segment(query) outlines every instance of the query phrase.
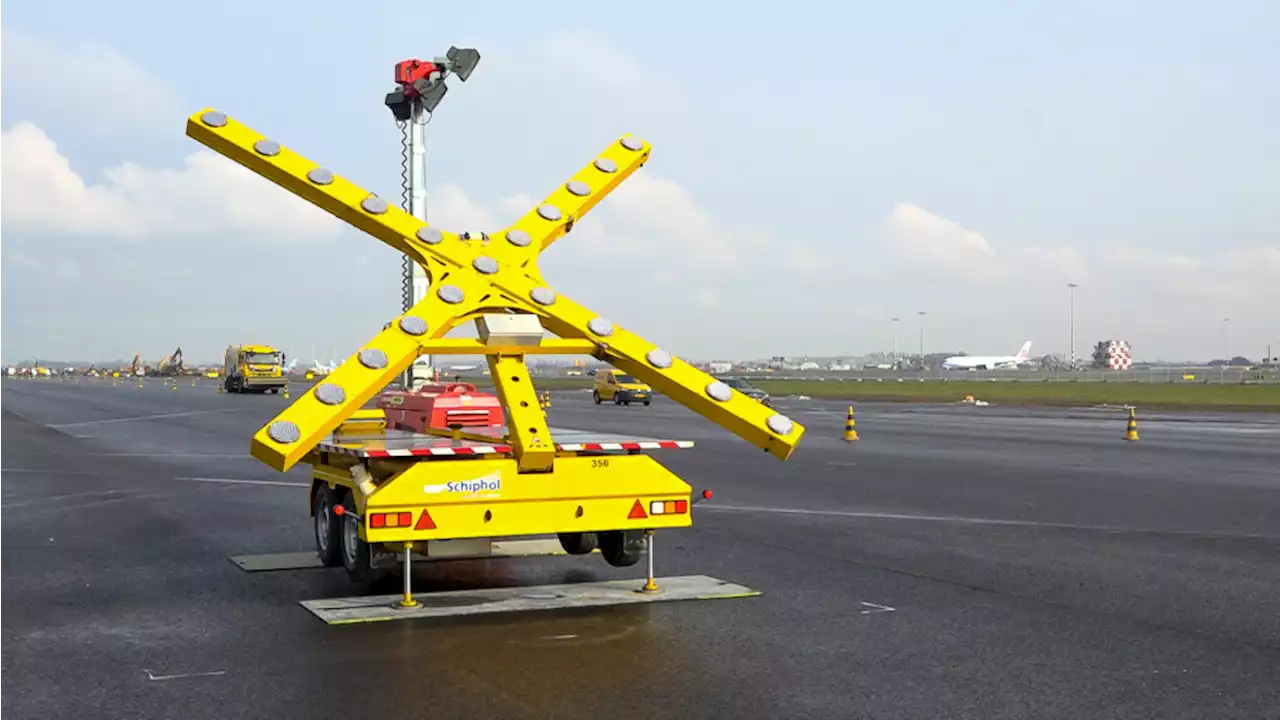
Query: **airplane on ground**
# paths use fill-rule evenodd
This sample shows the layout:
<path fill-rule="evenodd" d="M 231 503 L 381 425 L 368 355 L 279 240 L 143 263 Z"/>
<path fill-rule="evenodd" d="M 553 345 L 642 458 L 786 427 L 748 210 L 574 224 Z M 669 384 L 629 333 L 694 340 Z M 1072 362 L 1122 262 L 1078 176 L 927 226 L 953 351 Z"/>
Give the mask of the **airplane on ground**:
<path fill-rule="evenodd" d="M 333 372 L 337 367 L 339 363 L 335 360 L 331 360 L 328 364 L 322 363 L 313 359 L 312 366 L 308 369 L 317 375 L 325 376 Z"/>
<path fill-rule="evenodd" d="M 987 370 L 1016 368 L 1020 365 L 1028 361 L 1032 341 L 1026 341 L 1015 356 L 955 356 L 946 358 L 942 365 L 943 369 Z"/>

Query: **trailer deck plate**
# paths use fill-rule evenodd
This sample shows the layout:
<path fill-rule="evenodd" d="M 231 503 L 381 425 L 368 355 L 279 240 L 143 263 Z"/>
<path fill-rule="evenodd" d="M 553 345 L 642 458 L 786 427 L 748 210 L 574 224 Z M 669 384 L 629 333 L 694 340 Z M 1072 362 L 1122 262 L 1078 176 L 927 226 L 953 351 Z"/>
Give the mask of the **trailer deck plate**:
<path fill-rule="evenodd" d="M 493 541 L 489 554 L 464 555 L 429 558 L 417 554 L 413 556 L 413 563 L 529 557 L 560 556 L 567 555 L 558 540 L 549 539 Z M 257 554 L 230 556 L 229 560 L 246 572 L 259 572 L 310 569 L 323 569 L 324 567 L 315 551 Z"/>
<path fill-rule="evenodd" d="M 425 593 L 414 595 L 417 607 L 399 608 L 400 595 L 387 595 L 302 601 L 301 605 L 330 625 L 414 619 L 455 617 L 497 613 L 538 611 L 676 601 L 741 598 L 759 596 L 759 591 L 704 575 L 657 578 L 658 592 L 651 594 L 639 592 L 645 581 L 641 578 L 599 582 Z"/>

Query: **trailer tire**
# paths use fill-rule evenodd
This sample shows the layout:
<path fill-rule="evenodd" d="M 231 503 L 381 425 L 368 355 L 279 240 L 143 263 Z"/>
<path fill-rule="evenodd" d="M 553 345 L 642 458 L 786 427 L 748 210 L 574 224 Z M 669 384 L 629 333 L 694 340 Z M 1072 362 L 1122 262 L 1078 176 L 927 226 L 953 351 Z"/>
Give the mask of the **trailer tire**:
<path fill-rule="evenodd" d="M 589 554 L 597 548 L 598 544 L 598 539 L 596 533 L 586 532 L 570 532 L 566 533 L 558 533 L 558 539 L 563 549 L 570 555 L 578 555 Z"/>
<path fill-rule="evenodd" d="M 316 486 L 313 496 L 312 509 L 314 520 L 314 528 L 317 553 L 325 567 L 335 567 L 343 565 L 341 541 L 342 523 L 333 512 L 337 494 L 325 484 L 321 483 Z"/>
<path fill-rule="evenodd" d="M 367 589 L 373 583 L 374 575 L 372 560 L 372 549 L 358 534 L 360 522 L 354 514 L 343 513 L 340 537 L 341 535 L 341 562 L 352 583 L 363 589 Z M 354 513 L 356 506 L 353 494 L 348 488 L 342 494 L 341 499 L 344 509 L 350 508 Z"/>
<path fill-rule="evenodd" d="M 643 546 L 643 535 L 641 531 L 630 530 L 626 531 L 610 531 L 598 533 L 598 540 L 601 553 L 608 564 L 615 567 L 628 567 L 634 565 L 639 561 Z"/>

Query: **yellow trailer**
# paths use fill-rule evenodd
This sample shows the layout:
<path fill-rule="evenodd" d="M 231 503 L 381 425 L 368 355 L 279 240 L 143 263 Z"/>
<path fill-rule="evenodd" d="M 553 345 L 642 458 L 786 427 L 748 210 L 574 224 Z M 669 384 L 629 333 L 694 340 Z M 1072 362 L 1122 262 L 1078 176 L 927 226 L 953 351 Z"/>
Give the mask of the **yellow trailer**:
<path fill-rule="evenodd" d="M 620 566 L 635 564 L 646 541 L 650 570 L 646 589 L 654 590 L 652 532 L 692 524 L 692 487 L 643 452 L 692 446 L 682 441 L 594 434 L 550 428 L 524 360 L 529 355 L 588 355 L 612 365 L 778 458 L 788 459 L 805 431 L 803 426 L 549 287 L 538 266 L 538 256 L 650 157 L 649 144 L 629 135 L 615 141 L 540 204 L 504 231 L 478 237 L 439 230 L 218 111 L 206 108 L 187 119 L 188 136 L 408 255 L 428 272 L 431 291 L 252 436 L 250 452 L 264 464 L 283 472 L 302 462 L 312 465 L 310 503 L 318 552 L 324 564 L 344 566 L 356 582 L 367 582 L 386 558 L 406 563 L 404 605 L 412 605 L 408 567 L 414 554 L 431 556 L 433 543 L 488 543 L 492 538 L 556 535 L 567 552 L 582 555 L 597 547 L 608 563 Z M 381 414 L 362 407 L 422 355 L 484 355 L 505 411 L 506 427 L 492 434 L 442 430 L 433 436 L 389 431 Z M 447 339 L 451 329 L 474 322 L 478 339 Z"/>

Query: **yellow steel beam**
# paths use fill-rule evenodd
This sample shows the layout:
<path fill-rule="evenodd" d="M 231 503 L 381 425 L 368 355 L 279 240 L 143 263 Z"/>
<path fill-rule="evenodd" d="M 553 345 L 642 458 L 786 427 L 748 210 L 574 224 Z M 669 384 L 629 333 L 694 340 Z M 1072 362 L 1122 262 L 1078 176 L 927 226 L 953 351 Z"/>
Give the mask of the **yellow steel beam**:
<path fill-rule="evenodd" d="M 585 339 L 572 339 L 544 338 L 538 346 L 499 345 L 495 346 L 485 345 L 479 339 L 453 338 L 443 338 L 422 343 L 424 353 L 434 355 L 579 355 L 594 353 L 596 349 L 595 343 Z"/>
<path fill-rule="evenodd" d="M 456 305 L 441 298 L 439 290 L 427 296 L 396 322 L 376 336 L 357 353 L 343 363 L 256 433 L 251 441 L 251 455 L 278 471 L 288 470 L 305 456 L 309 450 L 358 411 L 376 394 L 410 365 L 421 353 L 420 338 L 448 332 L 448 321 L 460 310 L 466 310 L 466 297 Z M 441 288 L 456 287 L 471 297 L 478 298 L 479 277 L 473 274 L 450 277 L 449 283 Z"/>
<path fill-rule="evenodd" d="M 508 412 L 508 440 L 512 445 L 518 460 L 518 468 L 522 472 L 551 470 L 555 457 L 554 444 L 523 356 L 509 355 L 505 356 L 487 356 L 487 360 L 499 399 Z"/>
<path fill-rule="evenodd" d="M 406 254 L 426 267 L 428 255 L 441 263 L 447 259 L 440 254 L 428 252 L 432 246 L 411 241 L 422 223 L 380 199 L 343 178 L 217 111 L 207 109 L 188 117 L 185 134 L 204 145 Z M 382 213 L 370 213 L 361 205 L 366 202 L 374 210 L 382 209 Z M 393 221 L 396 228 L 390 227 L 387 221 Z"/>
<path fill-rule="evenodd" d="M 254 438 L 254 454 L 272 467 L 286 469 L 423 351 L 422 341 L 439 337 L 481 309 L 503 308 L 538 314 L 544 326 L 563 338 L 590 340 L 595 355 L 627 371 L 718 424 L 780 458 L 788 458 L 804 432 L 804 427 L 731 389 L 701 371 L 550 289 L 537 269 L 536 257 L 649 158 L 649 145 L 628 135 L 620 138 L 533 211 L 485 244 L 460 240 L 459 236 L 431 228 L 421 221 L 216 111 L 206 109 L 188 118 L 187 134 L 214 150 L 409 255 L 428 270 L 435 293 L 408 314 L 426 320 L 431 332 L 409 338 L 392 325 L 364 349 L 384 352 L 389 362 L 374 373 L 350 360 L 318 388 L 332 384 L 342 386 L 347 400 L 324 406 L 310 392 Z M 297 438 L 287 442 L 273 440 L 269 428 L 277 426 L 280 437 Z M 288 420 L 294 429 L 277 424 Z"/>
<path fill-rule="evenodd" d="M 649 144 L 628 134 L 613 143 L 565 183 L 554 191 L 539 205 L 527 213 L 500 235 L 509 239 L 513 233 L 526 235 L 531 242 L 522 247 L 507 243 L 501 245 L 499 259 L 518 265 L 528 262 L 572 229 L 573 225 L 647 161 L 651 151 Z"/>

